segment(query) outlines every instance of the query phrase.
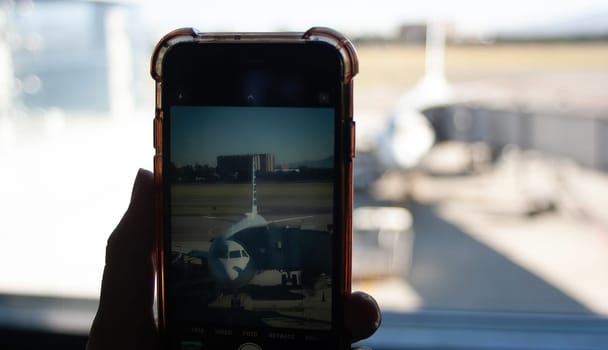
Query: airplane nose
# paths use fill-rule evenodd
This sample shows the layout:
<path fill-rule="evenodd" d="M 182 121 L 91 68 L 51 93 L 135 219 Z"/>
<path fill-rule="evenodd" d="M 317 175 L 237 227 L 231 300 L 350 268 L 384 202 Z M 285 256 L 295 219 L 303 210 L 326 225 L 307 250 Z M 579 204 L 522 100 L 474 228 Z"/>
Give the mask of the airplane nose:
<path fill-rule="evenodd" d="M 225 270 L 226 274 L 228 280 L 233 281 L 237 280 L 242 270 L 240 267 L 235 265 L 229 261 L 227 261 L 225 266 Z"/>

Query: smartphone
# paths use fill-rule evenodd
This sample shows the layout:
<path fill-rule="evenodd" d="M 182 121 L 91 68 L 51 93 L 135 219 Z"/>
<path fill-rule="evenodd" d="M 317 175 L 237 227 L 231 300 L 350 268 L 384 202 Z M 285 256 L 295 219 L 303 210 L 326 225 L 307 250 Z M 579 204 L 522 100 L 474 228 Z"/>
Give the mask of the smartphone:
<path fill-rule="evenodd" d="M 180 29 L 167 34 L 156 47 L 152 60 L 151 73 L 156 82 L 156 114 L 154 122 L 154 170 L 157 189 L 158 277 L 158 317 L 164 349 L 350 349 L 350 341 L 344 329 L 344 299 L 350 292 L 351 262 L 352 164 L 354 154 L 354 128 L 352 100 L 352 80 L 358 69 L 356 53 L 350 41 L 336 31 L 325 28 L 313 28 L 303 33 L 205 33 L 190 29 Z"/>

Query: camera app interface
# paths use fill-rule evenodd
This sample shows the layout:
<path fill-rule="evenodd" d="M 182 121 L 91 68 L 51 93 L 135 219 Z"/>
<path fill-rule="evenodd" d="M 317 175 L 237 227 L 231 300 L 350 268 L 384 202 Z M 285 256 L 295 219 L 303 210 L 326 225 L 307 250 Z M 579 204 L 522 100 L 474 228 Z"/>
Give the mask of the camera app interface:
<path fill-rule="evenodd" d="M 330 108 L 236 107 L 203 107 L 175 106 L 171 108 L 170 131 L 170 163 L 166 173 L 170 188 L 169 210 L 170 256 L 168 279 L 170 318 L 179 321 L 211 324 L 315 330 L 330 330 L 332 303 L 332 264 L 334 149 L 334 110 Z"/>

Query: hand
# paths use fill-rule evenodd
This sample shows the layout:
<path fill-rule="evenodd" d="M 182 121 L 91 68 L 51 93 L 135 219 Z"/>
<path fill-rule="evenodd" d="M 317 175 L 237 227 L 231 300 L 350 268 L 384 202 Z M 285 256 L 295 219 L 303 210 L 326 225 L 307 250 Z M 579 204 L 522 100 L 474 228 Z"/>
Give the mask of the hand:
<path fill-rule="evenodd" d="M 154 193 L 153 174 L 140 168 L 135 181 L 129 207 L 118 225 L 109 238 L 106 249 L 106 262 L 103 275 L 99 307 L 91 329 L 87 346 L 88 350 L 159 349 L 158 331 L 154 319 L 153 310 L 155 278 L 154 241 Z M 362 292 L 354 292 L 347 301 L 345 311 L 346 328 L 353 342 L 370 337 L 380 325 L 381 317 L 378 306 L 372 297 Z"/>

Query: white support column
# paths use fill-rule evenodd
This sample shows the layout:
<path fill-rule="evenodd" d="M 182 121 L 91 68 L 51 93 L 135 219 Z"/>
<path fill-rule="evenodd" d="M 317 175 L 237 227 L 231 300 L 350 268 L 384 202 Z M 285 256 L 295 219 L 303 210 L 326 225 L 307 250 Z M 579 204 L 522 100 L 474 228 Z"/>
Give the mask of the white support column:
<path fill-rule="evenodd" d="M 13 105 L 14 87 L 14 74 L 11 56 L 11 52 L 7 38 L 8 34 L 7 14 L 4 10 L 0 8 L 0 119 L 6 119 Z"/>
<path fill-rule="evenodd" d="M 115 118 L 124 118 L 133 114 L 134 108 L 134 101 L 133 66 L 131 46 L 128 30 L 128 16 L 127 9 L 116 5 L 107 7 L 105 11 L 105 28 L 108 75 L 109 101 L 111 116 Z"/>

